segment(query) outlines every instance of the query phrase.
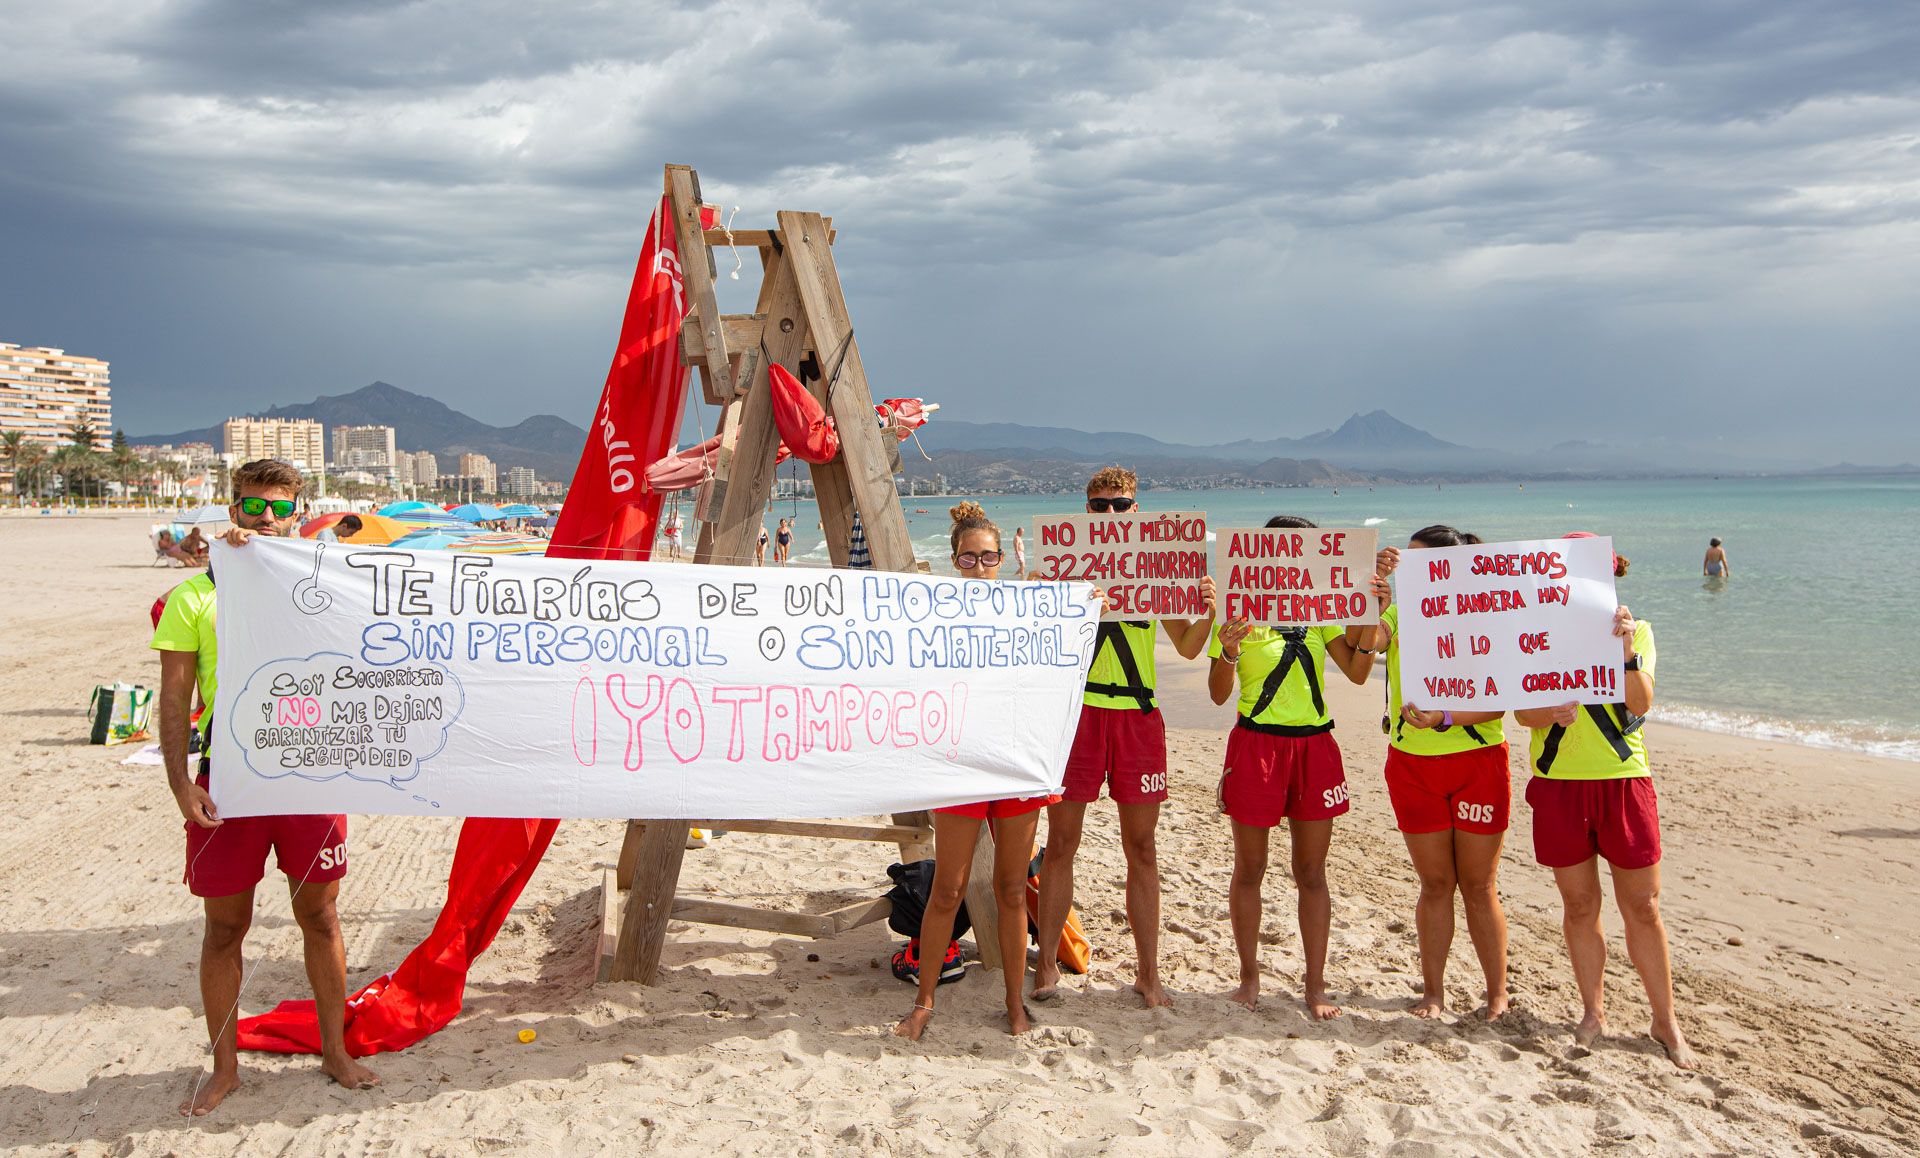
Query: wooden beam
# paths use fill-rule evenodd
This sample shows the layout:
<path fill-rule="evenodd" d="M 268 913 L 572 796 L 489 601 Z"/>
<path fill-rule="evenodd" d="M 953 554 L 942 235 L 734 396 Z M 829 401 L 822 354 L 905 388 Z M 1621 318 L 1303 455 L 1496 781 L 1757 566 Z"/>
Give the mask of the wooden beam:
<path fill-rule="evenodd" d="M 741 351 L 757 347 L 760 341 L 764 314 L 727 314 L 721 316 L 721 326 L 726 347 L 737 357 Z M 707 355 L 700 320 L 696 314 L 689 313 L 682 322 L 680 355 L 684 365 L 704 366 Z"/>
<path fill-rule="evenodd" d="M 721 229 L 707 229 L 704 234 L 705 244 L 711 248 L 748 247 L 772 247 L 779 231 L 762 229 L 737 229 L 732 231 L 730 243 L 728 231 Z M 829 225 L 828 234 L 829 243 L 834 242 L 837 232 L 831 228 L 831 218 L 825 218 Z"/>
<path fill-rule="evenodd" d="M 665 167 L 665 182 L 682 270 L 682 286 L 688 315 L 700 317 L 704 352 L 702 382 L 709 402 L 719 404 L 734 394 L 724 334 L 718 322 L 720 315 L 714 291 L 714 263 L 701 226 L 701 204 L 697 173 L 689 166 L 669 165 Z"/>
<path fill-rule="evenodd" d="M 647 819 L 644 823 L 644 830 L 636 860 L 636 872 L 620 924 L 611 979 L 652 984 L 656 978 L 681 867 L 689 826 L 684 820 Z"/>
<path fill-rule="evenodd" d="M 916 568 L 911 541 L 888 465 L 889 458 L 881 434 L 830 246 L 826 244 L 826 223 L 819 214 L 783 212 L 778 215 L 786 255 L 825 374 L 831 376 L 837 364 L 844 362 L 826 408 L 835 420 L 843 448 L 839 457 L 854 504 L 858 506 L 876 569 L 908 572 Z M 847 526 L 836 527 L 823 503 L 822 512 L 830 549 L 836 536 L 844 547 Z"/>
<path fill-rule="evenodd" d="M 875 921 L 886 919 L 891 914 L 892 906 L 891 899 L 881 896 L 831 910 L 821 916 L 831 922 L 837 934 Z"/>
<path fill-rule="evenodd" d="M 895 825 L 916 831 L 921 834 L 917 839 L 900 841 L 898 845 L 900 864 L 911 864 L 934 857 L 931 814 L 925 811 L 891 814 Z"/>
<path fill-rule="evenodd" d="M 827 839 L 855 840 L 897 844 L 923 839 L 930 834 L 930 829 L 893 824 L 864 824 L 828 821 L 755 819 L 742 820 L 696 819 L 688 822 L 692 827 L 738 832 L 813 837 Z"/>
<path fill-rule="evenodd" d="M 765 364 L 756 366 L 741 405 L 739 429 L 728 471 L 728 481 L 722 510 L 714 536 L 711 555 L 695 561 L 750 566 L 776 472 L 774 457 L 780 439 L 774 424 Z M 763 283 L 762 308 L 755 311 L 767 314 L 763 344 L 767 355 L 790 370 L 796 367 L 807 340 L 807 323 L 792 275 L 791 248 L 774 255 Z"/>
<path fill-rule="evenodd" d="M 615 869 L 604 869 L 601 883 L 600 908 L 600 928 L 596 957 L 596 982 L 605 982 L 611 979 L 614 967 L 621 914 L 620 903 L 620 890 Z"/>
<path fill-rule="evenodd" d="M 965 899 L 976 944 L 977 958 L 983 968 L 990 970 L 1002 968 L 1002 961 L 998 938 L 998 910 L 993 887 L 994 853 L 995 847 L 989 822 L 982 822 L 975 846 L 965 894 Z M 923 948 L 923 962 L 931 959 Z M 932 952 L 943 953 L 945 947 L 938 947 Z"/>
<path fill-rule="evenodd" d="M 701 899 L 677 899 L 672 906 L 673 919 L 690 922 L 753 929 L 772 933 L 815 938 L 829 936 L 838 931 L 830 918 L 818 915 L 765 909 Z"/>
<path fill-rule="evenodd" d="M 627 891 L 632 887 L 642 839 L 645 828 L 645 822 L 640 820 L 630 820 L 626 828 L 616 870 L 617 887 L 619 891 Z"/>

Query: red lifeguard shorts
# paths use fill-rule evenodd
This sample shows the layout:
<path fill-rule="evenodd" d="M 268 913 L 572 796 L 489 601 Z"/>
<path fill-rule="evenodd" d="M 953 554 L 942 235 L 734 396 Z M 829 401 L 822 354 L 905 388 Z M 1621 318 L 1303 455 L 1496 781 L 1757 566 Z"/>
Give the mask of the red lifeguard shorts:
<path fill-rule="evenodd" d="M 320 883 L 341 879 L 347 871 L 347 817 L 335 814 L 244 817 L 227 819 L 213 829 L 186 822 L 186 882 L 192 895 L 205 898 L 229 896 L 251 889 L 263 878 L 269 850 L 275 852 L 278 867 L 290 880 Z M 196 782 L 205 789 L 208 775 L 202 771 Z"/>
<path fill-rule="evenodd" d="M 1543 865 L 1556 868 L 1577 866 L 1597 854 L 1619 869 L 1647 868 L 1662 859 L 1656 793 L 1650 776 L 1594 780 L 1562 779 L 1533 775 L 1526 790 L 1526 799 L 1533 810 L 1533 835 L 1536 860 Z"/>
<path fill-rule="evenodd" d="M 1340 749 L 1329 731 L 1307 736 L 1277 736 L 1236 726 L 1229 732 L 1220 791 L 1221 808 L 1234 822 L 1255 827 L 1274 827 L 1282 818 L 1306 821 L 1329 820 L 1350 810 Z"/>
<path fill-rule="evenodd" d="M 1499 834 L 1509 828 L 1511 791 L 1508 770 L 1509 746 L 1505 743 L 1445 755 L 1415 755 L 1389 746 L 1384 775 L 1399 830 L 1409 834 L 1424 834 L 1452 829 L 1479 834 Z"/>
<path fill-rule="evenodd" d="M 1042 795 L 1033 797 L 1004 799 L 945 807 L 933 810 L 939 813 L 971 817 L 977 819 L 1004 819 L 1022 816 L 1059 802 L 1061 797 L 1053 795 Z"/>
<path fill-rule="evenodd" d="M 1118 708 L 1083 705 L 1064 775 L 1063 800 L 1087 804 L 1098 800 L 1103 783 L 1114 802 L 1125 805 L 1155 803 L 1167 800 L 1167 758 L 1164 716 L 1157 708 L 1146 713 L 1134 708 Z"/>

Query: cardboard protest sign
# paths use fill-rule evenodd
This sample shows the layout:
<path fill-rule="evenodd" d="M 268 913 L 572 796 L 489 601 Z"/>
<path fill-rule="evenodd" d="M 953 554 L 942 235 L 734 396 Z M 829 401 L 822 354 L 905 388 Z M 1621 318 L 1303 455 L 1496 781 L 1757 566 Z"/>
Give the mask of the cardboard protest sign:
<path fill-rule="evenodd" d="M 1295 626 L 1373 624 L 1379 613 L 1369 586 L 1375 570 L 1377 534 L 1372 528 L 1235 528 L 1217 530 L 1214 575 L 1222 620 L 1247 619 L 1257 626 Z"/>
<path fill-rule="evenodd" d="M 1513 542 L 1406 551 L 1395 576 L 1402 698 L 1424 710 L 1502 710 L 1621 700 L 1622 646 L 1611 630 L 1617 605 L 1610 538 L 1586 538 Z"/>
<path fill-rule="evenodd" d="M 1085 585 L 945 579 L 871 571 L 779 570 L 477 555 L 256 538 L 240 549 L 216 545 L 220 653 L 212 746 L 214 799 L 223 816 L 328 812 L 530 817 L 777 817 L 868 815 L 1059 791 L 1096 630 L 1098 606 Z"/>
<path fill-rule="evenodd" d="M 1033 571 L 1043 580 L 1087 581 L 1104 590 L 1110 604 L 1102 618 L 1113 620 L 1191 619 L 1205 617 L 1207 610 L 1199 582 L 1208 574 L 1207 517 L 1201 513 L 1111 514 L 1077 513 L 1034 518 L 1032 528 Z"/>

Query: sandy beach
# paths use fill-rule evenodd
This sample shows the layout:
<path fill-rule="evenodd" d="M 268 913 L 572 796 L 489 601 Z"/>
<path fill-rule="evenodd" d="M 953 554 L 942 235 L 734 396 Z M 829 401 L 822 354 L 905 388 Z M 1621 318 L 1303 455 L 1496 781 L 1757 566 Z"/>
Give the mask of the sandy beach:
<path fill-rule="evenodd" d="M 210 1118 L 188 1123 L 174 1112 L 207 1058 L 195 984 L 200 908 L 181 883 L 181 822 L 159 767 L 122 765 L 133 749 L 87 746 L 83 710 L 90 687 L 119 679 L 158 685 L 146 608 L 184 573 L 149 566 L 145 517 L 1 517 L 0 538 L 19 565 L 0 651 L 0 748 L 13 770 L 0 797 L 15 826 L 0 863 L 0 1145 L 25 1154 L 881 1153 L 886 1154 L 1896 1154 L 1920 1151 L 1920 1002 L 1912 957 L 1920 939 L 1920 765 L 1650 725 L 1666 845 L 1665 896 L 1682 1022 L 1703 1059 L 1699 1073 L 1678 1072 L 1645 1034 L 1646 1008 L 1609 903 L 1611 1034 L 1588 1051 L 1568 1036 L 1578 1009 L 1550 873 L 1532 863 L 1528 812 L 1518 799 L 1501 881 L 1511 923 L 1514 1013 L 1495 1025 L 1477 1019 L 1478 975 L 1462 924 L 1454 942 L 1449 1015 L 1430 1023 L 1404 1013 L 1419 984 L 1412 916 L 1417 887 L 1381 784 L 1380 686 L 1332 688 L 1354 808 L 1338 825 L 1329 872 L 1335 904 L 1330 980 L 1347 1016 L 1311 1023 L 1298 1005 L 1299 947 L 1284 870 L 1268 876 L 1267 999 L 1252 1014 L 1224 999 L 1236 972 L 1225 911 L 1230 837 L 1212 802 L 1229 710 L 1205 702 L 1201 666 L 1161 657 L 1174 789 L 1159 836 L 1165 892 L 1164 974 L 1177 1007 L 1146 1012 L 1130 992 L 1132 944 L 1121 910 L 1121 858 L 1112 806 L 1091 809 L 1077 901 L 1096 959 L 1020 1040 L 1004 1034 L 997 978 L 977 973 L 944 989 L 929 1036 L 916 1047 L 887 1034 L 913 998 L 885 967 L 897 940 L 881 923 L 820 943 L 707 926 L 674 925 L 659 986 L 593 984 L 599 869 L 619 851 L 619 821 L 569 822 L 470 983 L 463 1017 L 412 1050 L 370 1059 L 385 1084 L 357 1094 L 327 1084 L 313 1059 L 242 1055 L 246 1084 Z M 351 986 L 394 966 L 437 915 L 457 821 L 356 816 L 342 904 Z M 729 901 L 821 907 L 883 892 L 891 848 L 735 833 L 687 856 L 683 889 Z M 250 934 L 246 1013 L 307 993 L 296 926 L 271 872 Z"/>

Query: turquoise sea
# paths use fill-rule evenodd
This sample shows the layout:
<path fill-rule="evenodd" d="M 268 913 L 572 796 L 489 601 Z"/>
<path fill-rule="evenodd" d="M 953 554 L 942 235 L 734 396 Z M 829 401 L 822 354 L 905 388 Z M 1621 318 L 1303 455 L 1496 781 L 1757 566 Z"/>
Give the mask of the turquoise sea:
<path fill-rule="evenodd" d="M 1408 532 L 1434 522 L 1450 523 L 1493 541 L 1554 536 L 1576 528 L 1611 535 L 1632 566 L 1620 584 L 1621 600 L 1655 624 L 1660 645 L 1658 718 L 1694 727 L 1920 760 L 1920 618 L 1906 602 L 1906 586 L 1920 566 L 1920 477 L 1897 477 L 1557 482 L 1380 487 L 1148 492 L 1141 499 L 1148 510 L 1204 510 L 1215 525 L 1254 525 L 1279 512 L 1304 515 L 1323 525 L 1375 525 L 1386 543 L 1404 545 Z M 947 509 L 961 497 L 919 497 L 904 501 L 918 554 L 948 572 Z M 1034 516 L 1078 510 L 1074 495 L 976 497 L 1008 533 Z M 820 565 L 827 559 L 810 501 L 780 500 L 768 517 L 796 516 L 795 563 Z M 1710 536 L 1722 537 L 1733 565 L 1730 580 L 1702 579 L 1701 560 Z"/>

